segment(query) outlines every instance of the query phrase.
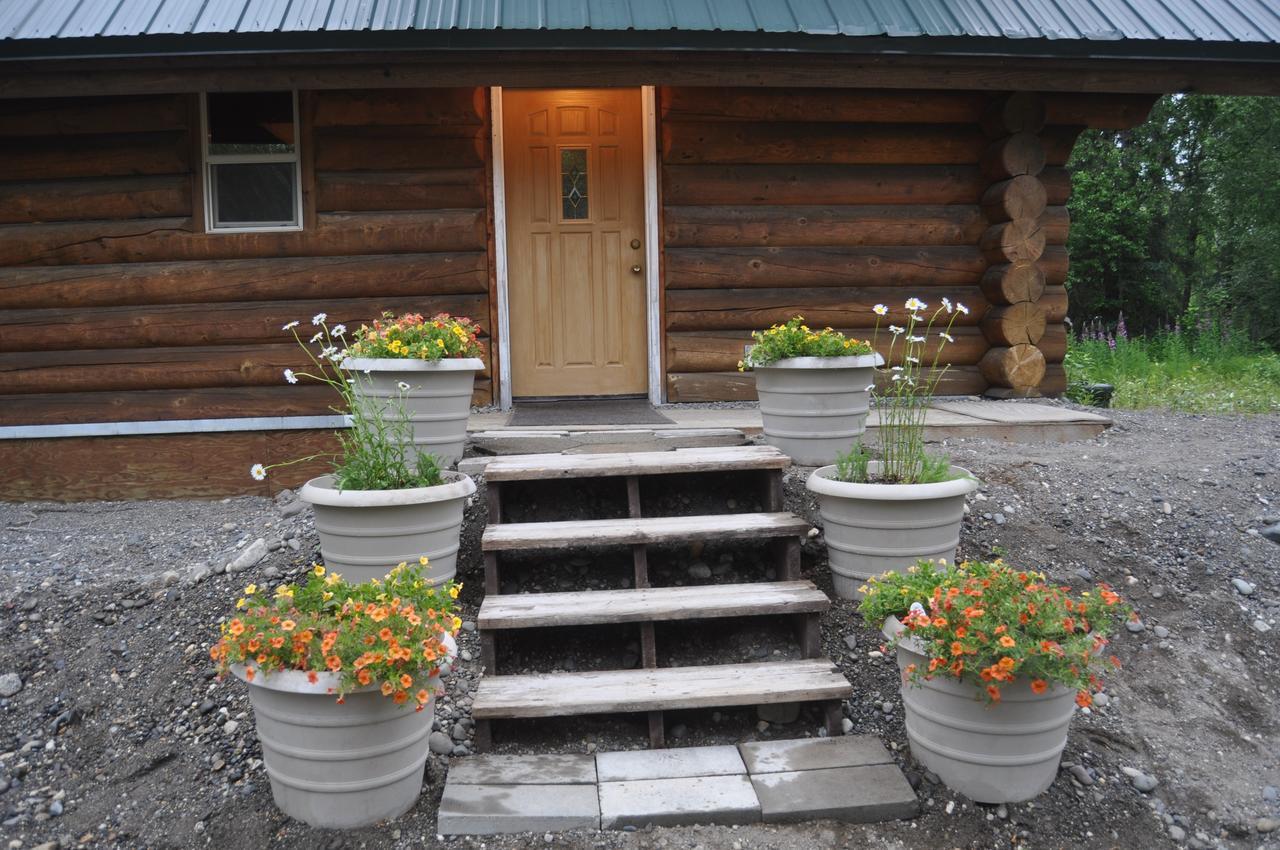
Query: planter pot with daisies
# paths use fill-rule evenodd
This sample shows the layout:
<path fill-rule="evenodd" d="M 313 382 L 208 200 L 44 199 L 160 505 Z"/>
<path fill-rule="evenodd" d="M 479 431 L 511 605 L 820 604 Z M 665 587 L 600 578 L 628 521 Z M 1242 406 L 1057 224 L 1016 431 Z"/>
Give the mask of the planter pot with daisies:
<path fill-rule="evenodd" d="M 440 677 L 457 653 L 453 635 L 461 622 L 451 613 L 455 588 L 429 586 L 416 568 L 400 568 L 387 577 L 385 585 L 353 584 L 318 567 L 305 583 L 281 585 L 272 594 L 251 585 L 210 652 L 221 672 L 231 672 L 247 684 L 256 728 L 275 804 L 287 815 L 319 828 L 358 828 L 394 818 L 413 808 L 421 790 Z"/>
<path fill-rule="evenodd" d="M 928 305 L 914 297 L 905 302 L 903 325 L 889 324 L 888 360 L 893 365 L 876 368 L 881 378 L 874 392 L 879 419 L 876 433 L 878 456 L 856 439 L 831 463 L 812 472 L 806 486 L 817 498 L 835 592 L 840 598 L 859 599 L 862 585 L 873 575 L 904 569 L 922 558 L 953 560 L 958 547 L 966 497 L 981 485 L 969 472 L 925 451 L 924 433 L 925 419 L 932 392 L 948 367 L 941 358 L 955 318 L 968 310 L 945 300 L 927 316 Z M 886 305 L 875 305 L 876 337 L 880 331 L 880 319 L 891 313 Z"/>
<path fill-rule="evenodd" d="M 754 371 L 765 440 L 801 465 L 816 466 L 831 462 L 865 431 L 874 366 L 884 363 L 867 342 L 848 338 L 830 329 L 814 332 L 804 325 L 801 316 L 752 335 L 755 342 L 739 367 Z"/>
<path fill-rule="evenodd" d="M 897 653 L 906 729 L 913 757 L 952 789 L 979 803 L 1008 803 L 1030 800 L 1046 790 L 1055 779 L 1075 708 L 1092 704 L 1092 694 L 1100 687 L 1101 652 L 1117 616 L 1128 610 L 1106 585 L 1074 597 L 1062 588 L 1047 585 L 1042 574 L 1019 570 L 998 562 L 940 566 L 924 561 L 910 572 L 872 580 L 860 608 L 868 624 L 879 625 Z"/>
<path fill-rule="evenodd" d="M 453 466 L 463 455 L 476 373 L 484 370 L 483 348 L 478 339 L 479 327 L 468 319 L 439 314 L 429 319 L 417 314 L 407 314 L 398 318 L 386 313 L 383 318 L 359 329 L 341 364 L 352 379 L 359 403 L 381 407 L 401 405 L 411 424 L 411 442 L 414 452 L 433 455 L 441 466 Z"/>
<path fill-rule="evenodd" d="M 465 505 L 477 488 L 471 478 L 455 471 L 442 471 L 438 485 L 390 489 L 340 489 L 333 474 L 312 479 L 299 490 L 299 497 L 313 507 L 323 561 L 353 582 L 381 578 L 397 563 L 427 561 L 426 577 L 433 583 L 447 582 L 455 577 Z"/>

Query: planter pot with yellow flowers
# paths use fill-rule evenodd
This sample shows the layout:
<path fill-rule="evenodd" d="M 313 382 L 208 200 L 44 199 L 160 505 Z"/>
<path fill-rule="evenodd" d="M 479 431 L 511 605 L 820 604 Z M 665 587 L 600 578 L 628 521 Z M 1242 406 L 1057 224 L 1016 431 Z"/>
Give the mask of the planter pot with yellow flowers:
<path fill-rule="evenodd" d="M 907 733 L 913 757 L 954 790 L 981 804 L 1020 802 L 1039 796 L 1055 780 L 1075 707 L 1092 705 L 1092 693 L 1101 687 L 1102 650 L 1116 618 L 1129 610 L 1106 585 L 1078 595 L 1047 583 L 1043 575 L 995 562 L 940 566 L 924 560 L 906 573 L 889 573 L 871 580 L 860 609 L 868 624 L 879 626 L 897 652 Z"/>
<path fill-rule="evenodd" d="M 222 627 L 222 636 L 210 652 L 222 672 L 229 671 L 247 684 L 257 733 L 275 804 L 286 814 L 316 827 L 357 828 L 394 818 L 411 809 L 420 794 L 441 674 L 447 671 L 457 651 L 453 636 L 460 623 L 451 612 L 455 586 L 434 587 L 425 582 L 418 568 L 397 567 L 382 583 L 352 584 L 319 566 L 302 585 L 281 585 L 273 595 L 253 587 Z"/>
<path fill-rule="evenodd" d="M 471 320 L 442 314 L 428 319 L 413 313 L 396 318 L 388 314 L 370 326 L 361 326 L 340 365 L 348 372 L 360 404 L 381 406 L 402 405 L 410 423 L 413 452 L 432 455 L 441 466 L 453 466 L 463 456 L 476 374 L 484 370 L 483 347 L 477 338 L 480 330 Z"/>
<path fill-rule="evenodd" d="M 850 339 L 830 329 L 812 332 L 799 316 L 786 323 L 752 335 L 755 341 L 739 367 L 754 371 L 765 440 L 801 465 L 818 466 L 830 463 L 865 431 L 870 402 L 869 392 L 876 366 L 884 362 L 866 342 Z"/>

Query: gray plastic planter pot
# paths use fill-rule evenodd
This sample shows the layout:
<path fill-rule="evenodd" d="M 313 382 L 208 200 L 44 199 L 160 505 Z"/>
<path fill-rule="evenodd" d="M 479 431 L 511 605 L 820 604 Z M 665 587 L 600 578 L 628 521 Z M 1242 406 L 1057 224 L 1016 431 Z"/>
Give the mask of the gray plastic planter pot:
<path fill-rule="evenodd" d="M 421 792 L 436 699 L 420 712 L 410 703 L 399 706 L 372 687 L 349 692 L 340 705 L 334 696 L 340 680 L 336 674 L 320 672 L 314 685 L 302 671 L 280 671 L 265 676 L 259 671 L 248 685 L 256 729 L 276 806 L 284 813 L 317 828 L 356 828 L 395 818 L 411 809 Z M 456 653 L 456 644 L 446 635 L 450 661 Z M 231 668 L 237 677 L 245 681 L 243 665 Z M 428 685 L 434 694 L 439 692 L 439 675 Z"/>
<path fill-rule="evenodd" d="M 1056 777 L 1075 707 L 1074 692 L 1057 684 L 1038 696 L 1031 690 L 1029 680 L 1021 677 L 1001 686 L 1001 702 L 989 704 L 975 684 L 936 674 L 933 679 L 912 684 L 903 679 L 901 692 L 905 713 L 905 724 L 913 756 L 921 765 L 935 772 L 946 786 L 979 803 L 1010 803 L 1031 800 L 1047 789 Z M 914 663 L 921 670 L 930 663 L 923 646 L 911 638 L 898 643 L 897 660 L 904 677 L 907 666 Z M 889 638 L 904 628 L 894 617 L 885 624 L 884 632 Z"/>
<path fill-rule="evenodd" d="M 353 374 L 357 395 L 384 404 L 403 395 L 405 410 L 412 424 L 414 446 L 417 452 L 434 454 L 442 467 L 453 466 L 463 455 L 476 373 L 483 370 L 484 362 L 476 358 L 445 359 L 438 361 L 380 358 L 347 358 L 341 366 Z M 409 386 L 407 392 L 400 389 L 401 382 Z"/>
<path fill-rule="evenodd" d="M 911 485 L 842 482 L 834 479 L 835 465 L 817 468 L 806 481 L 806 488 L 817 495 L 835 592 L 842 599 L 859 599 L 858 589 L 868 578 L 889 571 L 899 572 L 921 559 L 954 560 L 963 517 L 965 497 L 980 486 L 976 479 L 965 477 L 936 483 Z M 870 475 L 877 474 L 881 463 L 873 461 L 869 466 Z M 968 471 L 954 466 L 951 471 L 969 476 Z"/>
<path fill-rule="evenodd" d="M 866 388 L 874 382 L 874 367 L 884 362 L 879 354 L 848 357 L 800 357 L 783 359 L 767 366 L 753 367 L 765 439 L 800 465 L 815 466 L 834 463 L 838 455 L 848 451 L 855 440 L 865 432 L 871 396 Z"/>
<path fill-rule="evenodd" d="M 324 563 L 329 569 L 340 573 L 348 582 L 363 582 L 375 578 L 380 579 L 401 562 L 415 563 L 424 555 L 429 558 L 428 577 L 436 585 L 454 577 L 465 504 L 477 487 L 467 475 L 453 471 L 443 471 L 444 483 L 438 486 L 378 491 L 336 489 L 330 474 L 310 480 L 299 490 L 299 497 L 313 506 Z"/>

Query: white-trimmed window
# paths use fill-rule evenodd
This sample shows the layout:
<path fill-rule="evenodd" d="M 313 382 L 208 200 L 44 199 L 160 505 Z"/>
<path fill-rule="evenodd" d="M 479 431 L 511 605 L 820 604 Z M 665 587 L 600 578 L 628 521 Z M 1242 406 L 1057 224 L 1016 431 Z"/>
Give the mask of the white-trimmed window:
<path fill-rule="evenodd" d="M 302 209 L 296 91 L 271 92 L 208 92 L 202 100 L 204 123 L 205 211 L 208 231 L 299 230 L 302 225 Z"/>

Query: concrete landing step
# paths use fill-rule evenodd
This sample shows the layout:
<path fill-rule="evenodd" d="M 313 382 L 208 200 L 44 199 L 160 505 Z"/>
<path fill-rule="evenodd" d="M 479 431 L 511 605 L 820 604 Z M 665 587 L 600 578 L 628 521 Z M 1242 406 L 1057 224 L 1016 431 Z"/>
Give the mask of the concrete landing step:
<path fill-rule="evenodd" d="M 601 546 L 637 544 L 678 544 L 699 541 L 745 540 L 790 537 L 806 534 L 811 528 L 806 521 L 787 511 L 714 515 L 523 523 L 508 523 L 488 526 L 482 534 L 482 549 L 486 552 L 564 548 L 572 546 Z"/>
<path fill-rule="evenodd" d="M 610 713 L 624 713 L 712 707 L 841 700 L 853 694 L 851 685 L 830 660 L 812 659 L 772 662 L 591 672 L 488 676 L 481 679 L 475 694 L 471 715 L 477 720 L 547 717 Z"/>
<path fill-rule="evenodd" d="M 471 445 L 478 452 L 498 456 L 553 452 L 581 454 L 620 452 L 643 450 L 659 451 L 695 447 L 740 446 L 747 442 L 749 436 L 740 429 L 729 427 L 681 428 L 626 426 L 616 426 L 608 428 L 496 428 L 470 431 L 468 438 Z"/>
<path fill-rule="evenodd" d="M 688 448 L 671 451 L 623 452 L 603 454 L 554 454 L 514 455 L 495 458 L 487 464 L 484 473 L 487 482 L 518 481 L 713 472 L 786 469 L 791 464 L 790 458 L 772 446 L 735 446 L 720 448 Z"/>
<path fill-rule="evenodd" d="M 452 761 L 439 811 L 437 831 L 444 835 L 538 832 L 578 829 L 615 829 L 694 824 L 742 824 L 826 819 L 867 822 L 913 817 L 919 804 L 911 787 L 883 745 L 870 735 L 752 743 L 720 746 L 575 755 L 472 756 Z"/>
<path fill-rule="evenodd" d="M 486 596 L 476 620 L 481 631 L 509 629 L 723 618 L 728 617 L 810 613 L 820 613 L 830 608 L 830 600 L 811 581 L 782 581 L 684 587 L 650 588 L 598 591 L 496 595 Z"/>

